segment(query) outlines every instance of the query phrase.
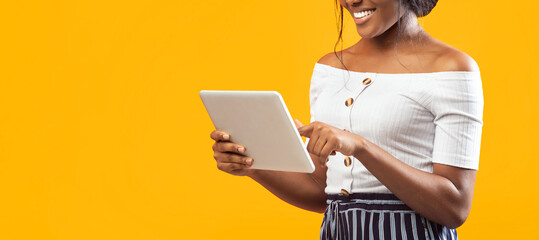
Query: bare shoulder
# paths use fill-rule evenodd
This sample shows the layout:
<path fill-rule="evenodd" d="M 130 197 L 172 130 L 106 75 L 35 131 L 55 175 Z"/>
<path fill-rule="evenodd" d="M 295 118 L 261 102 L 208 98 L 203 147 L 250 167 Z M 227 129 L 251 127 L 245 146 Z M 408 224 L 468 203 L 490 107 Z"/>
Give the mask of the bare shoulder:
<path fill-rule="evenodd" d="M 438 71 L 460 71 L 475 72 L 479 72 L 479 68 L 477 64 L 474 59 L 467 54 L 455 48 L 443 43 L 440 43 L 437 48 L 436 52 L 436 56 L 433 62 L 432 67 Z"/>
<path fill-rule="evenodd" d="M 336 68 L 340 68 L 343 69 L 344 67 L 342 63 L 339 59 L 342 55 L 341 54 L 347 50 L 342 50 L 344 51 L 332 52 L 331 52 L 323 56 L 319 59 L 317 63 L 331 66 Z M 337 57 L 338 55 L 339 57 L 339 58 Z"/>

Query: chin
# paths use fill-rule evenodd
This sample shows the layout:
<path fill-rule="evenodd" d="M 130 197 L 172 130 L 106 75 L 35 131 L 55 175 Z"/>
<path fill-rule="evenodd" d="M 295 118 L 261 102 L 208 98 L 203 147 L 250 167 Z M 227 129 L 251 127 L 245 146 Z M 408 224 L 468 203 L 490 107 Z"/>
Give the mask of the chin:
<path fill-rule="evenodd" d="M 361 38 L 372 38 L 376 37 L 380 35 L 380 33 L 376 31 L 369 30 L 357 28 L 357 32 Z"/>
<path fill-rule="evenodd" d="M 363 39 L 368 39 L 376 37 L 378 35 L 368 34 L 363 34 L 358 32 L 359 36 Z"/>

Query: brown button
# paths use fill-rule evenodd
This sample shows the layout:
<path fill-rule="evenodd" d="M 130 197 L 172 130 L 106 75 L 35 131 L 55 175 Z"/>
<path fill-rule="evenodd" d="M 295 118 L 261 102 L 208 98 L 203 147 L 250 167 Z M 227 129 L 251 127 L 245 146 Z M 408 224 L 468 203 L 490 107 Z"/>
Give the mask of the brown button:
<path fill-rule="evenodd" d="M 345 156 L 344 162 L 345 166 L 349 167 L 351 164 L 351 158 L 347 156 L 346 158 Z"/>
<path fill-rule="evenodd" d="M 352 105 L 354 100 L 352 99 L 354 98 L 348 98 L 350 99 L 346 99 L 345 104 L 347 107 L 351 106 Z"/>
<path fill-rule="evenodd" d="M 372 81 L 370 78 L 366 78 L 363 80 L 363 84 L 366 85 L 370 84 Z"/>
<path fill-rule="evenodd" d="M 341 194 L 346 195 L 344 196 L 348 196 L 351 194 L 349 192 L 344 189 L 341 189 Z"/>

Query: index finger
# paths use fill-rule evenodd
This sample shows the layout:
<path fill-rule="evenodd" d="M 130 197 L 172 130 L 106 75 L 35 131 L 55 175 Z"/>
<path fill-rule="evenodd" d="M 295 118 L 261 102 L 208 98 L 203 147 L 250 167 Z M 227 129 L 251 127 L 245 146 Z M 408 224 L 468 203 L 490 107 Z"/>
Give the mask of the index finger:
<path fill-rule="evenodd" d="M 312 132 L 313 128 L 312 124 L 310 124 L 308 125 L 299 127 L 298 129 L 298 133 L 299 132 L 301 136 L 309 137 L 310 139 Z"/>
<path fill-rule="evenodd" d="M 230 139 L 230 135 L 227 133 L 222 131 L 216 130 L 215 130 L 211 133 L 210 137 L 214 140 L 217 141 L 226 141 Z"/>

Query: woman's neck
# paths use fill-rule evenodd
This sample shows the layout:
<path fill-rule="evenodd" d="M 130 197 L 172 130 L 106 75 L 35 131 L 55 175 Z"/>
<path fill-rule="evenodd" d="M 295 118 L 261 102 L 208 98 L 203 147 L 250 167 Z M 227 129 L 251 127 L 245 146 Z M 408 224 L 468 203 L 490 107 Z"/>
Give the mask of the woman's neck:
<path fill-rule="evenodd" d="M 399 23 L 396 23 L 392 26 L 386 31 L 382 34 L 373 38 L 369 38 L 361 39 L 358 43 L 356 49 L 362 52 L 365 51 L 369 52 L 386 53 L 393 52 L 395 48 L 396 42 L 398 41 L 397 45 L 399 49 L 399 52 L 405 52 L 409 49 L 418 44 L 414 44 L 413 40 L 418 39 L 421 35 L 426 34 L 418 23 L 417 19 L 414 14 L 410 14 L 410 15 L 402 17 L 400 22 L 401 32 L 399 35 Z"/>

